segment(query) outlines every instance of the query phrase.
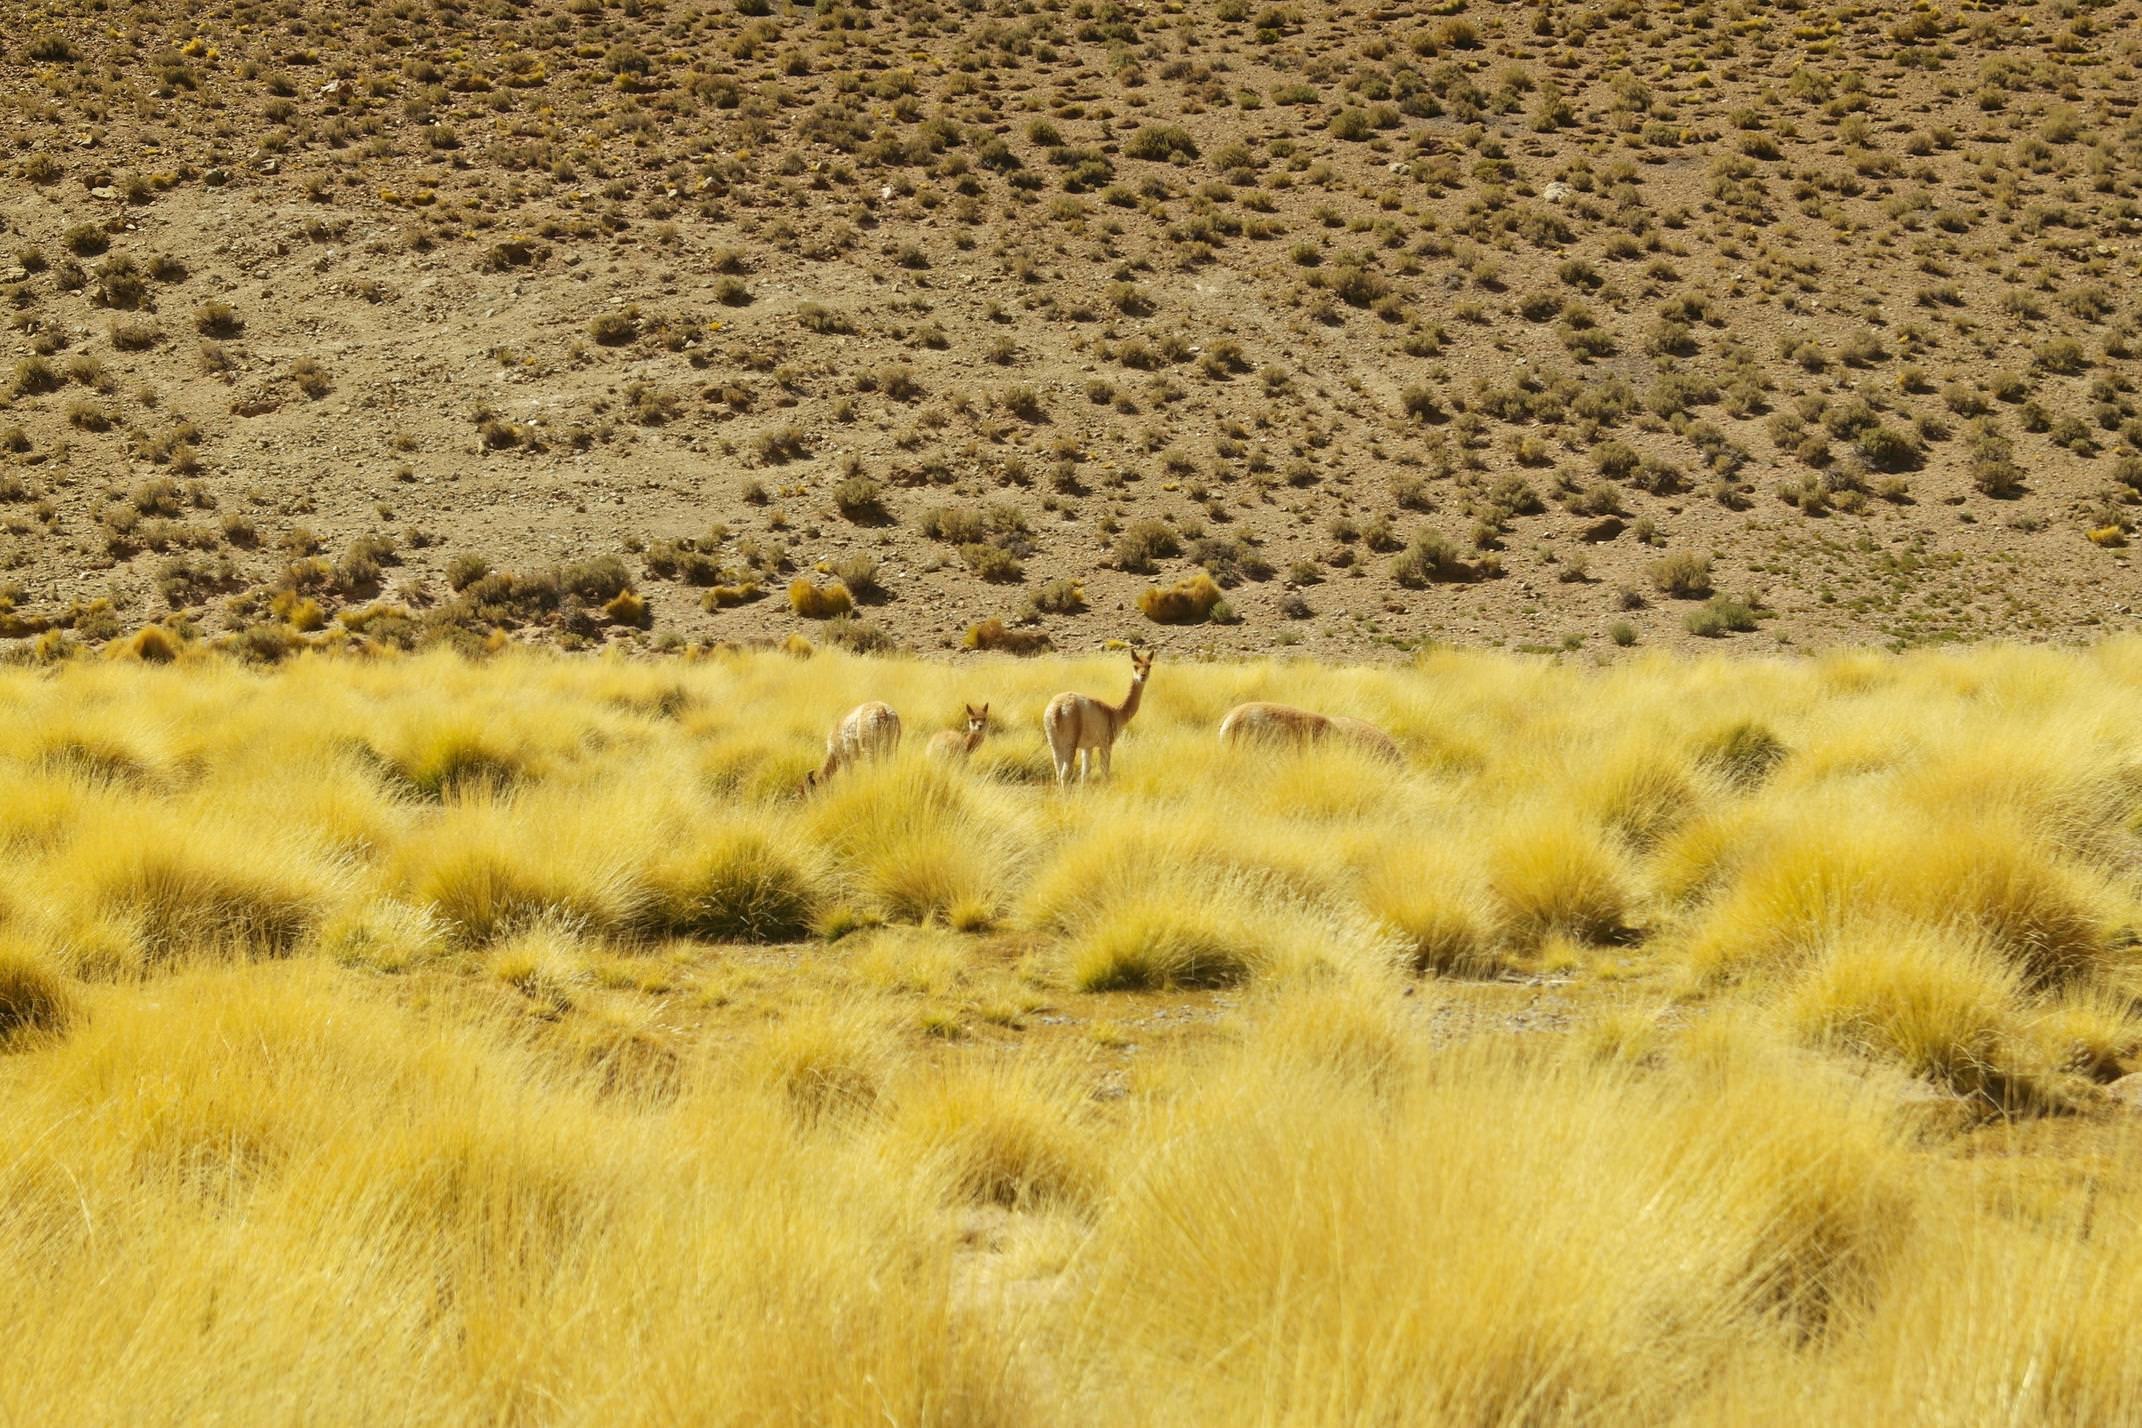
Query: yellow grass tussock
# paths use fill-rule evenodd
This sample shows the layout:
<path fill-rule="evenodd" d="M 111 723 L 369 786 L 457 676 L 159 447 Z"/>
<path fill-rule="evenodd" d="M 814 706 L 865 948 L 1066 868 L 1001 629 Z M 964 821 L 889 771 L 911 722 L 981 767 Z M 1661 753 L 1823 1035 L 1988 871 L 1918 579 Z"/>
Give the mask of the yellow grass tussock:
<path fill-rule="evenodd" d="M 64 1030 L 78 1015 L 78 1000 L 64 973 L 21 936 L 0 931 L 0 1050 L 17 1043 Z"/>

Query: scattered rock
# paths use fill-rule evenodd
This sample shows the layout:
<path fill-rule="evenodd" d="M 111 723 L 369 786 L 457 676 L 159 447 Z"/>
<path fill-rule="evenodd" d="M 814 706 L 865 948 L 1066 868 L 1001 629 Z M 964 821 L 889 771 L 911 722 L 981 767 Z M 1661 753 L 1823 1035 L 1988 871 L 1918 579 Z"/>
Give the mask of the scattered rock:
<path fill-rule="evenodd" d="M 283 404 L 283 394 L 276 388 L 263 383 L 251 386 L 233 397 L 230 408 L 233 414 L 240 416 L 258 416 L 278 410 Z"/>

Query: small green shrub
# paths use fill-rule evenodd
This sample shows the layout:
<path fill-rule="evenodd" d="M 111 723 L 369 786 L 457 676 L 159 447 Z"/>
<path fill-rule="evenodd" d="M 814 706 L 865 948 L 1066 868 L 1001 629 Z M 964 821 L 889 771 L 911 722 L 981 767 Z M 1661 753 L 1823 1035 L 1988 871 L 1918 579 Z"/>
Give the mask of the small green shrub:
<path fill-rule="evenodd" d="M 1728 632 L 1747 632 L 1756 629 L 1758 616 L 1755 607 L 1745 600 L 1716 594 L 1703 605 L 1686 616 L 1685 624 L 1690 633 L 1703 637 L 1716 637 Z"/>
<path fill-rule="evenodd" d="M 1176 556 L 1181 551 L 1181 541 L 1174 529 L 1165 522 L 1154 518 L 1146 518 L 1133 522 L 1117 535 L 1112 545 L 1112 554 L 1118 567 L 1127 572 L 1145 574 L 1155 570 L 1159 559 Z"/>
<path fill-rule="evenodd" d="M 1418 589 L 1437 583 L 1461 583 L 1477 579 L 1480 572 L 1475 566 L 1465 561 L 1457 544 L 1446 535 L 1432 530 L 1420 530 L 1392 562 L 1392 575 L 1405 588 Z"/>
<path fill-rule="evenodd" d="M 1199 157 L 1199 148 L 1188 132 L 1175 125 L 1145 125 L 1135 131 L 1124 146 L 1124 152 L 1129 158 L 1153 161 L 1193 160 Z"/>
<path fill-rule="evenodd" d="M 1031 597 L 1030 604 L 1034 612 L 1042 614 L 1072 615 L 1084 611 L 1087 607 L 1082 587 L 1074 580 L 1059 578 L 1047 582 Z"/>
<path fill-rule="evenodd" d="M 1688 551 L 1670 552 L 1651 565 L 1649 573 L 1654 585 L 1663 593 L 1679 598 L 1702 598 L 1712 593 L 1712 562 L 1709 556 Z"/>

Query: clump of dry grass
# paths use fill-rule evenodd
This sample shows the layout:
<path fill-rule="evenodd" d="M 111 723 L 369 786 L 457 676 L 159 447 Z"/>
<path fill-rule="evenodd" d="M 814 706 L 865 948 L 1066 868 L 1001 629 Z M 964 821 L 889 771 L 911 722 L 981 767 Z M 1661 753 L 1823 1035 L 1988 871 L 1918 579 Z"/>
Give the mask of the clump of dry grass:
<path fill-rule="evenodd" d="M 785 1017 L 758 1037 L 743 1061 L 748 1071 L 783 1097 L 805 1121 L 868 1110 L 878 1101 L 898 1059 L 890 1032 L 876 1016 L 857 1009 L 826 1006 L 801 1009 Z"/>
<path fill-rule="evenodd" d="M 1138 608 L 1148 619 L 1161 624 L 1191 624 L 1224 617 L 1225 606 L 1223 593 L 1210 574 L 1201 571 L 1171 585 L 1150 587 L 1138 597 Z"/>
<path fill-rule="evenodd" d="M 1822 1043 L 1895 1062 L 1966 1097 L 1985 1100 L 1998 1109 L 2033 1109 L 2059 1100 L 2049 1084 L 2051 1067 L 2034 1059 L 2023 1018 L 2024 984 L 2019 971 L 1980 939 L 1911 925 L 1889 927 L 1857 925 L 1834 939 L 1792 989 L 1784 1012 L 1803 1035 Z"/>
<path fill-rule="evenodd" d="M 1628 874 L 1616 854 L 1595 832 L 1565 814 L 1535 813 L 1522 815 L 1500 831 L 1489 853 L 1488 884 L 1511 938 L 1521 943 L 1534 943 L 1556 932 L 1584 941 L 1604 941 L 1621 934 L 1627 926 L 1632 900 Z"/>
<path fill-rule="evenodd" d="M 1447 847 L 1424 846 L 1389 854 L 1364 874 L 1361 895 L 1364 907 L 1401 939 L 1409 965 L 1417 972 L 1468 975 L 1484 973 L 1498 965 L 1496 919 L 1479 872 Z"/>
<path fill-rule="evenodd" d="M 806 934 L 823 897 L 816 874 L 791 849 L 761 830 L 731 826 L 712 830 L 677 853 L 652 875 L 664 923 L 674 933 L 716 941 L 773 942 L 797 940 Z"/>
<path fill-rule="evenodd" d="M 805 824 L 818 845 L 832 849 L 845 870 L 845 881 L 862 897 L 884 908 L 893 917 L 912 920 L 998 905 L 1010 874 L 1024 862 L 1020 821 L 989 791 L 977 787 L 943 763 L 910 755 L 846 770 L 811 803 Z"/>
<path fill-rule="evenodd" d="M 0 933 L 0 1050 L 65 1029 L 79 1013 L 79 1003 L 65 976 L 44 956 L 37 953 L 18 936 Z"/>
<path fill-rule="evenodd" d="M 392 898 L 380 898 L 347 907 L 324 924 L 318 936 L 319 950 L 337 962 L 385 972 L 401 972 L 444 954 L 450 946 L 447 927 L 431 906 L 413 904 Z"/>
<path fill-rule="evenodd" d="M 433 824 L 402 843 L 391 859 L 390 876 L 404 897 L 433 911 L 459 942 L 484 944 L 541 918 L 561 919 L 598 932 L 625 932 L 636 926 L 654 900 L 636 849 L 609 840 L 616 830 L 571 818 L 561 808 L 487 799 L 450 807 Z"/>
<path fill-rule="evenodd" d="M 260 829 L 168 818 L 107 817 L 85 820 L 45 864 L 61 896 L 55 898 L 56 936 L 81 972 L 102 977 L 137 975 L 192 957 L 282 956 L 296 950 L 340 899 L 348 886 L 338 862 L 296 838 L 278 843 L 264 838 Z"/>
<path fill-rule="evenodd" d="M 837 580 L 820 583 L 800 577 L 790 582 L 787 593 L 790 606 L 796 614 L 808 619 L 827 619 L 847 613 L 853 609 L 853 599 L 846 585 Z"/>
<path fill-rule="evenodd" d="M 1698 965 L 1726 971 L 1771 960 L 1803 958 L 1824 936 L 1868 913 L 1890 914 L 1924 923 L 1978 930 L 2031 981 L 2047 985 L 2068 982 L 2102 966 L 2125 910 L 2105 878 L 2051 853 L 2011 827 L 1987 824 L 1925 823 L 1895 816 L 1857 819 L 1831 804 L 1790 813 L 1747 858 L 1745 868 L 1707 909 L 1696 930 L 1693 955 Z"/>
<path fill-rule="evenodd" d="M 1378 1419 L 1501 1421 L 1521 1412 L 1540 1422 L 1638 1421 L 1664 1414 L 1721 1370 L 1742 1334 L 1789 1343 L 1770 1306 L 1793 1303 L 1806 1282 L 1874 1272 L 1891 1257 L 1905 1227 L 1890 1217 L 1902 1192 L 1902 1159 L 1872 1105 L 1800 1093 L 1774 1077 L 1752 1078 L 1726 1095 L 1683 1078 L 1652 1083 L 1490 1048 L 1445 1054 L 1394 1093 L 1252 1049 L 1208 1073 L 1199 1092 L 1156 1111 L 1161 1151 L 1122 1189 L 1094 1235 L 1091 1300 L 1064 1315 L 1082 1389 L 1150 1417 L 1271 1412 L 1332 1422 Z M 1191 1216 L 1236 1226 L 1226 1235 L 1181 1233 Z M 1833 1137 L 1816 1174 L 1801 1159 L 1824 1131 Z M 1482 1232 L 1497 1223 L 1523 1224 L 1521 1236 Z M 1294 1040 L 1301 1030 L 1282 1022 L 1270 1034 Z M 1585 1184 L 1583 1196 L 1550 1188 Z"/>
<path fill-rule="evenodd" d="M 910 1077 L 896 1089 L 879 1154 L 900 1167 L 919 1166 L 943 1183 L 950 1198 L 1011 1208 L 1091 1204 L 1106 1176 L 1077 1079 L 1062 1068 L 1033 1061 L 994 1058 L 979 1065 L 962 1065 Z"/>

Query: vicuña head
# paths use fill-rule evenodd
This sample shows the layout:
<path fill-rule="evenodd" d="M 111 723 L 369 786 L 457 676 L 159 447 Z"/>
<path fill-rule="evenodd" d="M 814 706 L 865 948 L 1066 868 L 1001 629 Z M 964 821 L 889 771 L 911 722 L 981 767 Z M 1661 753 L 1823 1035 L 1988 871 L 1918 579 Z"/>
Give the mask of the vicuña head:
<path fill-rule="evenodd" d="M 1064 692 L 1051 699 L 1043 714 L 1043 729 L 1051 751 L 1058 784 L 1068 783 L 1075 760 L 1082 782 L 1093 775 L 1096 767 L 1103 778 L 1111 772 L 1111 745 L 1137 713 L 1154 658 L 1150 650 L 1132 650 L 1131 657 L 1133 669 L 1131 687 L 1122 702 L 1116 706 L 1084 694 Z"/>

